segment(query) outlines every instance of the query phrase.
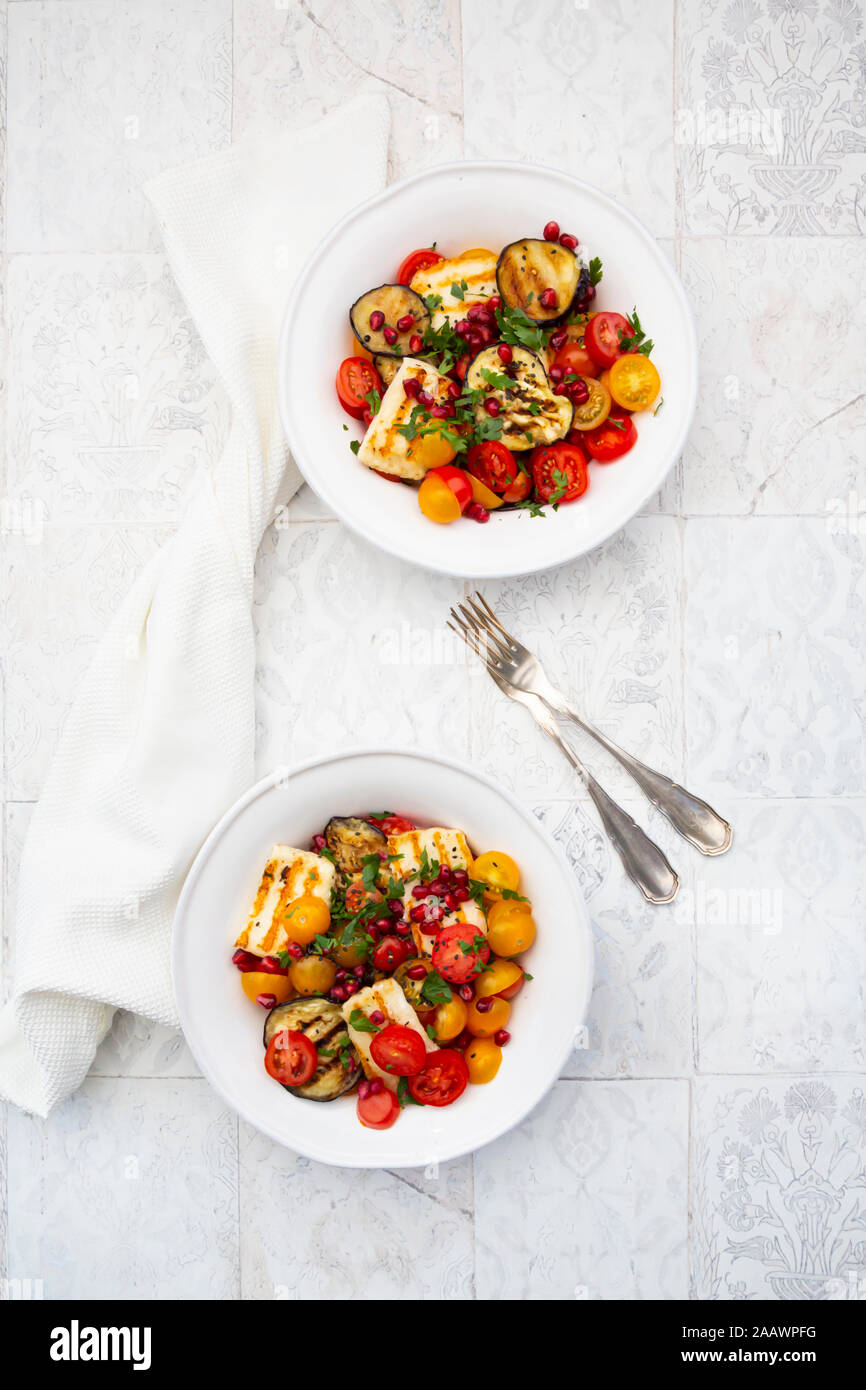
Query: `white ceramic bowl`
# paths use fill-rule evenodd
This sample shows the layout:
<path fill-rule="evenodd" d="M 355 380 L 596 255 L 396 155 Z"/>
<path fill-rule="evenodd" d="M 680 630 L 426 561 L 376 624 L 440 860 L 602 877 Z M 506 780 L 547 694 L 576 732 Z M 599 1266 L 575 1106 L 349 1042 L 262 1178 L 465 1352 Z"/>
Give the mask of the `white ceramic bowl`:
<path fill-rule="evenodd" d="M 316 1160 L 347 1167 L 414 1167 L 445 1160 L 478 1148 L 516 1125 L 549 1089 L 567 1058 L 589 999 L 592 973 L 591 933 L 585 908 L 565 858 L 534 816 L 494 783 L 466 766 L 414 752 L 384 749 L 340 754 L 273 775 L 253 787 L 219 822 L 197 856 L 181 895 L 174 926 L 172 967 L 182 1030 L 203 1073 L 233 1108 L 271 1138 Z M 537 941 L 523 959 L 533 977 L 513 1003 L 512 1033 L 498 1076 L 487 1086 L 472 1086 L 448 1109 L 407 1107 L 391 1130 L 376 1132 L 362 1128 L 356 1117 L 354 1096 L 320 1104 L 294 1098 L 267 1076 L 263 1064 L 263 1009 L 247 1000 L 230 957 L 237 932 L 245 922 L 269 850 L 276 841 L 304 847 L 332 814 L 349 814 L 384 807 L 406 814 L 420 823 L 462 827 L 476 850 L 501 849 L 517 859 L 538 926 Z"/>
<path fill-rule="evenodd" d="M 599 190 L 561 172 L 517 163 L 461 163 L 436 167 L 397 184 L 349 213 L 325 238 L 298 279 L 286 311 L 280 345 L 278 392 L 282 419 L 292 453 L 310 486 L 347 525 L 385 551 L 434 571 L 477 578 L 538 572 L 582 555 L 618 531 L 660 487 L 684 443 L 694 412 L 697 388 L 697 345 L 693 318 L 682 284 L 655 240 L 631 214 Z M 590 486 L 583 498 L 539 519 L 524 512 L 496 513 L 484 527 L 468 522 L 439 526 L 421 515 L 415 490 L 382 480 L 356 460 L 348 445 L 362 430 L 341 411 L 333 385 L 338 366 L 354 349 L 347 318 L 351 304 L 366 289 L 394 278 L 398 264 L 411 249 L 435 242 L 448 255 L 476 245 L 496 250 L 522 235 L 538 235 L 551 217 L 576 234 L 605 267 L 595 306 L 629 313 L 634 305 L 655 347 L 652 358 L 661 372 L 664 404 L 656 416 L 646 412 L 637 417 L 639 440 L 630 453 L 613 465 L 590 464 Z"/>

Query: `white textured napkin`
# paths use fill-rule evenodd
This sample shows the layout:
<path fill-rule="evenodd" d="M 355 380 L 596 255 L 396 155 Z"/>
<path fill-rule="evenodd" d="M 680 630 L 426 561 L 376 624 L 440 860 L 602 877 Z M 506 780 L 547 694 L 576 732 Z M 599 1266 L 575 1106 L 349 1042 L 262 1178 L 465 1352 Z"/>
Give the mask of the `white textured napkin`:
<path fill-rule="evenodd" d="M 170 975 L 170 931 L 179 888 L 195 854 L 212 825 L 253 779 L 255 658 L 251 608 L 254 559 L 277 498 L 295 490 L 300 480 L 294 467 L 282 489 L 287 460 L 276 404 L 276 354 L 280 320 L 291 283 L 318 240 L 345 210 L 379 190 L 385 184 L 389 115 L 384 99 L 361 97 L 312 128 L 235 146 L 154 180 L 146 189 L 158 216 L 174 276 L 231 401 L 232 425 L 226 448 L 212 474 L 197 481 L 177 532 L 137 580 L 102 642 L 70 712 L 23 851 L 15 943 L 15 993 L 0 1016 L 0 1095 L 41 1116 L 80 1085 L 118 1006 L 170 1025 L 177 1022 Z"/>

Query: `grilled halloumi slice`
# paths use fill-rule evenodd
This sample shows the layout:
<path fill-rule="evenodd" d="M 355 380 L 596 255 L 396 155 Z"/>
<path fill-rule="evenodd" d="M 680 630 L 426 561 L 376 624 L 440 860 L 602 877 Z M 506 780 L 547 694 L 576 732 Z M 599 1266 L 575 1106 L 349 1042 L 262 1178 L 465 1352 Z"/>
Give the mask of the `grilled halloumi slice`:
<path fill-rule="evenodd" d="M 308 894 L 321 899 L 330 907 L 331 893 L 335 878 L 335 866 L 328 860 L 310 852 L 278 844 L 273 847 L 258 888 L 247 925 L 237 939 L 235 946 L 260 956 L 274 955 L 286 949 L 288 941 L 284 923 L 285 914 L 293 902 L 303 895 Z"/>
<path fill-rule="evenodd" d="M 409 375 L 421 381 L 421 387 L 435 397 L 440 395 L 439 374 L 433 367 L 419 359 L 408 357 L 403 359 L 382 399 L 379 410 L 369 425 L 357 455 L 359 461 L 372 469 L 412 481 L 421 481 L 430 468 L 449 462 L 455 451 L 439 434 L 418 435 L 411 440 L 399 432 L 402 427 L 408 425 L 417 400 L 405 394 L 403 383 Z"/>
<path fill-rule="evenodd" d="M 497 295 L 496 274 L 498 256 L 493 252 L 482 248 L 472 248 L 455 257 L 444 260 L 428 268 L 420 270 L 413 276 L 410 287 L 423 298 L 433 294 L 441 297 L 441 304 L 431 311 L 431 323 L 434 330 L 447 322 L 453 323 L 465 317 L 467 306 L 473 302 Z M 462 298 L 453 295 L 451 285 L 462 286 L 464 280 L 466 285 Z"/>
<path fill-rule="evenodd" d="M 342 1012 L 351 1040 L 360 1056 L 363 1069 L 368 1078 L 379 1077 L 390 1090 L 396 1091 L 400 1078 L 384 1071 L 374 1062 L 370 1054 L 370 1045 L 375 1034 L 359 1030 L 352 1025 L 351 1018 L 354 1011 L 359 1010 L 368 1018 L 378 1011 L 385 1017 L 385 1023 L 377 1024 L 380 1029 L 390 1023 L 398 1024 L 417 1032 L 424 1042 L 427 1052 L 437 1051 L 438 1047 L 429 1037 L 422 1026 L 414 1009 L 408 1001 L 399 983 L 392 978 L 386 978 L 363 989 L 343 1003 Z"/>
<path fill-rule="evenodd" d="M 436 861 L 452 869 L 468 869 L 473 857 L 464 833 L 458 829 L 434 827 L 388 836 L 388 855 L 398 857 L 392 861 L 392 871 L 403 878 L 417 872 L 421 866 L 422 855 L 426 852 L 428 862 Z M 486 936 L 487 926 L 484 912 L 470 899 L 455 913 L 445 913 L 444 924 L 463 920 Z M 417 950 L 423 954 L 431 955 L 436 936 L 422 932 L 420 924 L 412 923 L 412 932 Z M 411 890 L 414 883 L 404 885 L 403 902 L 407 913 L 416 903 Z"/>

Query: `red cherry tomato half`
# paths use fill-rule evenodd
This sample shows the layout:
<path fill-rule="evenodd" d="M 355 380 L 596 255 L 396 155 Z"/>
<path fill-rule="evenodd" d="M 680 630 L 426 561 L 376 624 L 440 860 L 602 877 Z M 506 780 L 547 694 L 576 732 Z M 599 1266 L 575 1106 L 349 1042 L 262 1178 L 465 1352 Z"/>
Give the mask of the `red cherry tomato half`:
<path fill-rule="evenodd" d="M 432 248 L 416 249 L 406 257 L 400 266 L 397 275 L 397 282 L 408 286 L 413 277 L 418 271 L 430 268 L 442 261 L 444 257 Z"/>
<path fill-rule="evenodd" d="M 561 368 L 564 374 L 574 373 L 580 376 L 589 377 L 596 377 L 599 371 L 599 367 L 587 350 L 583 343 L 578 340 L 570 340 L 563 345 L 554 356 L 551 366 Z"/>
<path fill-rule="evenodd" d="M 631 417 L 627 412 L 613 407 L 604 423 L 594 430 L 584 432 L 582 438 L 583 443 L 593 459 L 600 463 L 609 463 L 621 457 L 633 447 L 638 437 L 637 430 Z"/>
<path fill-rule="evenodd" d="M 369 407 L 365 395 L 374 390 L 382 394 L 383 386 L 378 372 L 369 360 L 359 357 L 349 357 L 340 364 L 336 379 L 336 390 L 342 408 L 353 418 L 362 419 Z"/>
<path fill-rule="evenodd" d="M 465 1091 L 469 1078 L 468 1067 L 461 1052 L 453 1049 L 441 1049 L 429 1054 L 426 1062 L 420 1071 L 409 1078 L 408 1085 L 412 1097 L 421 1104 L 442 1107 L 452 1104 Z"/>
<path fill-rule="evenodd" d="M 376 816 L 369 817 L 370 821 L 381 829 L 388 836 L 413 832 L 418 828 L 412 821 L 405 817 L 397 815 Z"/>
<path fill-rule="evenodd" d="M 504 495 L 507 489 L 513 486 L 517 478 L 521 476 L 521 470 L 512 452 L 500 441 L 484 441 L 472 446 L 467 452 L 467 467 L 469 472 L 492 491 Z"/>
<path fill-rule="evenodd" d="M 387 935 L 382 937 L 373 951 L 372 962 L 375 969 L 381 971 L 391 971 L 396 969 L 408 959 L 409 949 L 407 943 L 395 935 Z"/>
<path fill-rule="evenodd" d="M 530 457 L 530 465 L 537 495 L 543 502 L 570 502 L 581 496 L 588 488 L 587 461 L 582 449 L 575 443 L 560 442 L 555 444 L 536 447 Z"/>
<path fill-rule="evenodd" d="M 423 1039 L 415 1030 L 399 1024 L 389 1024 L 370 1041 L 370 1055 L 378 1067 L 392 1075 L 403 1076 L 411 1076 L 421 1070 L 426 1059 L 427 1051 Z"/>
<path fill-rule="evenodd" d="M 304 1085 L 311 1079 L 318 1065 L 318 1056 L 315 1046 L 305 1034 L 292 1030 L 281 1030 L 270 1040 L 265 1057 L 265 1067 L 271 1077 L 287 1087 L 294 1087 Z"/>
<path fill-rule="evenodd" d="M 596 366 L 605 369 L 610 368 L 615 360 L 624 354 L 620 342 L 621 338 L 633 336 L 632 326 L 624 316 L 616 312 L 604 311 L 594 315 L 587 324 L 584 333 L 584 344 L 586 349 Z"/>
<path fill-rule="evenodd" d="M 432 952 L 433 967 L 448 981 L 455 984 L 463 984 L 473 979 L 490 957 L 489 947 L 480 938 L 477 928 L 468 923 L 454 922 L 443 928 L 439 933 Z"/>
<path fill-rule="evenodd" d="M 383 1087 L 382 1090 L 372 1095 L 358 1096 L 357 1113 L 360 1123 L 369 1129 L 384 1130 L 392 1126 L 400 1114 L 400 1104 L 393 1092 Z"/>
<path fill-rule="evenodd" d="M 441 479 L 455 496 L 462 514 L 471 505 L 473 498 L 471 486 L 463 470 L 453 465 L 447 464 L 427 470 L 426 477 L 434 476 Z"/>

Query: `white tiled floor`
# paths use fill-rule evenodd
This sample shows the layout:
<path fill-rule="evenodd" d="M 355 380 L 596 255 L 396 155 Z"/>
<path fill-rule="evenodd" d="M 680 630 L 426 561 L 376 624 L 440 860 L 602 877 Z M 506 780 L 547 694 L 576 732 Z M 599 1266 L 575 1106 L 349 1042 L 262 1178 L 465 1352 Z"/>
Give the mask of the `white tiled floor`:
<path fill-rule="evenodd" d="M 171 281 L 141 184 L 149 175 L 253 131 L 311 120 L 361 88 L 387 93 L 394 116 L 391 176 L 466 155 L 556 164 L 601 185 L 645 221 L 680 268 L 698 319 L 701 383 L 696 425 L 661 495 L 600 552 L 550 575 L 492 586 L 491 595 L 606 732 L 712 798 L 735 824 L 735 849 L 722 861 L 698 861 L 605 758 L 592 763 L 679 864 L 683 888 L 673 909 L 649 910 L 630 886 L 567 769 L 456 647 L 443 619 L 463 586 L 404 567 L 351 537 L 304 488 L 264 538 L 257 569 L 258 725 L 262 768 L 331 747 L 393 736 L 471 758 L 518 791 L 563 844 L 588 902 L 596 943 L 596 982 L 584 1039 L 548 1099 L 514 1132 L 475 1156 L 430 1172 L 345 1174 L 278 1149 L 226 1112 L 177 1035 L 118 1015 L 83 1090 L 43 1123 L 0 1108 L 0 1277 L 43 1279 L 45 1295 L 293 1299 L 299 1296 L 571 1299 L 844 1297 L 866 1274 L 859 1209 L 866 1129 L 863 1010 L 866 832 L 863 721 L 866 682 L 862 350 L 866 159 L 863 0 L 827 5 L 729 0 L 587 3 L 582 0 L 501 1 L 496 24 L 475 0 L 0 0 L 0 68 L 9 72 L 1 146 L 2 459 L 3 989 L 14 965 L 14 887 L 20 847 L 68 707 L 91 650 L 131 579 L 171 530 L 186 481 L 217 454 L 226 428 L 224 396 Z"/>

